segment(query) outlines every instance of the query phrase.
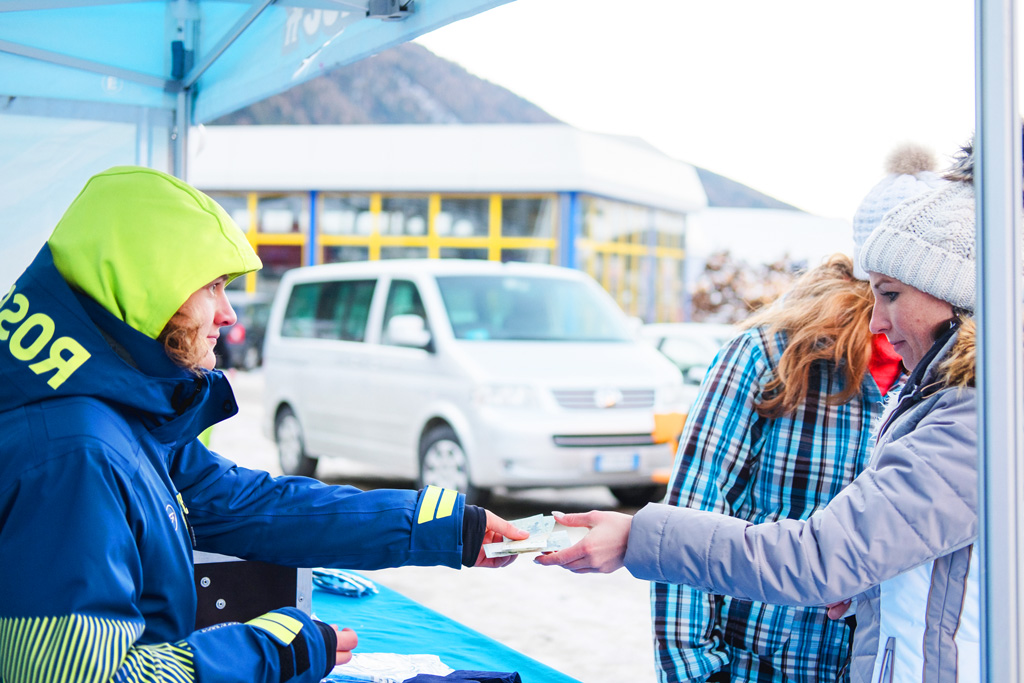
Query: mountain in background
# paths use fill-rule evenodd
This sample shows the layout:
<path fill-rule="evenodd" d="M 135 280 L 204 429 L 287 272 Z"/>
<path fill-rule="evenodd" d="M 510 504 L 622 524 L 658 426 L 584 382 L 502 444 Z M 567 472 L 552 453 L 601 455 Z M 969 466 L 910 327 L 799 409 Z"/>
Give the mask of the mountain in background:
<path fill-rule="evenodd" d="M 419 44 L 409 42 L 330 72 L 279 94 L 216 120 L 214 124 L 485 124 L 504 123 L 562 123 L 542 109 L 504 88 L 472 75 L 460 66 L 437 56 Z"/>
<path fill-rule="evenodd" d="M 794 210 L 801 211 L 798 208 L 753 189 L 743 184 L 700 167 L 695 166 L 708 198 L 708 207 L 731 208 L 748 208 Z"/>
<path fill-rule="evenodd" d="M 459 65 L 437 56 L 419 44 L 409 42 L 343 67 L 213 121 L 211 125 L 433 124 L 563 123 L 539 107 L 508 90 L 471 74 Z M 711 207 L 787 209 L 796 208 L 723 176 L 696 167 Z"/>

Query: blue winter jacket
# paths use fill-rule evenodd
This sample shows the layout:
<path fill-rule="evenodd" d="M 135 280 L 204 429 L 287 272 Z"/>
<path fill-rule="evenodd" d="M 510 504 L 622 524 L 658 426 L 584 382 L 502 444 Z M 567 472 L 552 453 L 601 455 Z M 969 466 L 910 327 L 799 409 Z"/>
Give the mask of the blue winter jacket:
<path fill-rule="evenodd" d="M 301 611 L 285 608 L 251 621 L 193 631 L 196 605 L 192 559 L 193 546 L 203 550 L 293 566 L 324 566 L 371 569 L 409 564 L 461 566 L 463 497 L 452 491 L 372 491 L 324 484 L 309 478 L 281 477 L 244 469 L 206 449 L 196 438 L 206 428 L 237 411 L 230 385 L 219 371 L 196 376 L 172 364 L 157 341 L 131 327 L 89 297 L 70 288 L 56 268 L 46 246 L 0 303 L 0 681 L 4 683 L 82 681 L 234 681 L 278 683 L 319 680 L 327 668 L 324 640 L 315 624 Z"/>

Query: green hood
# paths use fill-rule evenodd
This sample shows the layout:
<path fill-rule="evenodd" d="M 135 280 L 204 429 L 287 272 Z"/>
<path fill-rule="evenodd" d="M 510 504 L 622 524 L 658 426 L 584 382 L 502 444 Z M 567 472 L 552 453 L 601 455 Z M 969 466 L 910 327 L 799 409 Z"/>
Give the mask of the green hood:
<path fill-rule="evenodd" d="M 65 280 L 135 329 L 156 339 L 170 318 L 194 291 L 223 275 L 233 278 L 263 266 L 245 237 L 223 208 L 203 193 L 174 177 L 148 168 L 124 166 L 115 167 L 92 177 L 64 214 L 48 241 L 55 265 Z"/>

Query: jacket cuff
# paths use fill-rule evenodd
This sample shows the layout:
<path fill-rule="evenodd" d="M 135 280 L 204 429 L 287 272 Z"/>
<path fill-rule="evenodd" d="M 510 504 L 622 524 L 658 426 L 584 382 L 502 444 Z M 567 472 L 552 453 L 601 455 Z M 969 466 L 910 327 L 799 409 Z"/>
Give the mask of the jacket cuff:
<path fill-rule="evenodd" d="M 326 670 L 323 675 L 324 678 L 329 675 L 335 666 L 337 646 L 337 634 L 331 626 L 323 622 L 314 619 L 313 622 L 317 627 L 322 635 L 326 650 Z"/>
<path fill-rule="evenodd" d="M 479 555 L 486 529 L 486 511 L 480 507 L 466 504 L 463 515 L 463 533 L 462 562 L 463 566 L 470 567 L 474 566 Z"/>

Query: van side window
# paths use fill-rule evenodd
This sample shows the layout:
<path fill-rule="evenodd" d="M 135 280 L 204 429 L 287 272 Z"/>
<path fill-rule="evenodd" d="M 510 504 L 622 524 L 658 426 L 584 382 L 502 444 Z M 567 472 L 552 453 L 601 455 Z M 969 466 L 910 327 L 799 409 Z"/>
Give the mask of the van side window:
<path fill-rule="evenodd" d="M 299 284 L 293 287 L 282 321 L 281 333 L 282 337 L 311 337 L 315 336 L 313 332 L 315 321 L 315 314 L 321 283 L 312 283 L 308 284 Z"/>
<path fill-rule="evenodd" d="M 371 300 L 376 282 L 372 280 L 347 280 L 328 282 L 299 284 L 294 287 L 284 315 L 281 331 L 281 336 L 356 341 L 364 341 Z"/>
<path fill-rule="evenodd" d="M 393 280 L 391 283 L 385 308 L 383 324 L 383 329 L 386 330 L 391 318 L 397 315 L 416 315 L 424 319 L 424 323 L 426 326 L 426 316 L 421 297 L 415 284 L 407 280 Z"/>

